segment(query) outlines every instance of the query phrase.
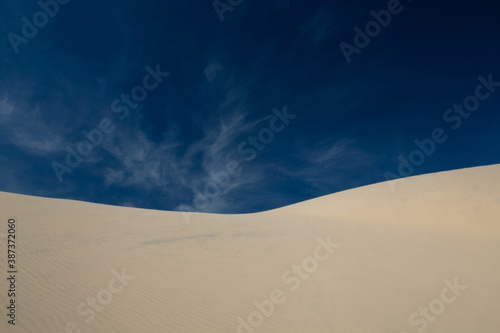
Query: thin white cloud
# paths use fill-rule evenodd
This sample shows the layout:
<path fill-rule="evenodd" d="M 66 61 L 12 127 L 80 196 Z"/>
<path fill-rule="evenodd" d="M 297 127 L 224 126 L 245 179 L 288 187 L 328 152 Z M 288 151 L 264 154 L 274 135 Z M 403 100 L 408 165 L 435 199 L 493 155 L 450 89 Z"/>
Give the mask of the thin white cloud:
<path fill-rule="evenodd" d="M 12 144 L 31 153 L 42 155 L 49 153 L 61 152 L 64 151 L 65 143 L 64 139 L 61 135 L 62 131 L 57 125 L 49 123 L 43 118 L 40 108 L 36 105 L 28 106 L 22 104 L 17 106 L 15 102 L 9 101 L 4 99 L 0 111 L 3 108 L 2 116 L 3 120 L 0 124 L 0 128 L 7 139 Z"/>
<path fill-rule="evenodd" d="M 0 117 L 4 116 L 3 117 L 11 115 L 14 110 L 14 105 L 9 102 L 9 98 L 8 93 L 6 93 L 4 98 L 0 103 Z"/>
<path fill-rule="evenodd" d="M 207 79 L 210 83 L 215 80 L 219 71 L 222 70 L 222 66 L 220 61 L 211 61 L 206 67 L 204 70 L 204 73 Z"/>
<path fill-rule="evenodd" d="M 301 158 L 314 165 L 317 165 L 327 163 L 337 163 L 343 159 L 350 157 L 358 153 L 353 146 L 354 140 L 342 139 L 332 144 L 330 143 L 324 143 L 319 145 L 316 149 L 308 150 L 304 150 L 300 152 Z"/>
<path fill-rule="evenodd" d="M 114 170 L 110 168 L 107 168 L 105 174 L 105 184 L 108 188 L 111 184 L 117 183 L 121 183 L 123 181 L 124 177 L 124 172 L 120 170 Z"/>
<path fill-rule="evenodd" d="M 346 181 L 357 182 L 353 179 L 347 180 L 345 174 L 351 170 L 357 170 L 361 169 L 370 170 L 374 167 L 374 163 L 377 157 L 371 156 L 365 152 L 356 145 L 356 140 L 343 138 L 335 142 L 328 140 L 315 144 L 308 145 L 301 142 L 297 149 L 296 159 L 304 163 L 298 168 L 290 168 L 280 167 L 279 172 L 284 175 L 304 182 L 316 189 L 329 189 L 336 185 L 345 183 Z M 337 177 L 338 174 L 343 174 L 342 178 Z"/>
<path fill-rule="evenodd" d="M 326 8 L 322 7 L 316 13 L 316 14 L 307 21 L 299 26 L 299 29 L 302 35 L 308 37 L 312 40 L 314 44 L 318 44 L 328 37 L 332 33 L 333 29 L 332 23 L 334 16 L 332 12 Z"/>
<path fill-rule="evenodd" d="M 136 129 L 135 130 L 119 131 L 116 134 L 116 138 L 110 138 L 103 143 L 103 148 L 107 151 L 120 162 L 121 169 L 106 169 L 105 174 L 104 172 L 106 185 L 117 184 L 121 186 L 128 186 L 139 185 L 150 189 L 156 187 L 160 187 L 167 186 L 169 182 L 165 169 L 168 162 L 166 153 L 161 145 L 156 144 L 149 140 L 144 132 Z"/>

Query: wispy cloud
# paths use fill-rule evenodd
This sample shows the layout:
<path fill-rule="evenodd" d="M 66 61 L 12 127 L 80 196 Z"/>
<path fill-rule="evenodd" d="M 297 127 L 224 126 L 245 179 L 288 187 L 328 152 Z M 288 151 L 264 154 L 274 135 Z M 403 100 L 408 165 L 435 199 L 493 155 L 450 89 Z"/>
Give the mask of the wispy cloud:
<path fill-rule="evenodd" d="M 220 61 L 212 61 L 205 67 L 204 72 L 204 73 L 207 79 L 210 83 L 216 79 L 218 72 L 222 70 L 222 65 Z"/>
<path fill-rule="evenodd" d="M 15 102 L 8 99 L 8 94 L 0 105 L 0 119 L 1 117 L 0 127 L 4 136 L 14 145 L 31 153 L 41 155 L 64 151 L 65 141 L 61 134 L 63 132 L 59 126 L 50 123 L 43 118 L 42 111 L 38 105 L 30 105 L 24 102 L 18 107 Z"/>
<path fill-rule="evenodd" d="M 131 186 L 140 186 L 148 189 L 157 188 L 161 188 L 169 185 L 171 177 L 169 172 L 172 168 L 172 161 L 168 159 L 172 155 L 166 150 L 164 145 L 155 143 L 150 140 L 144 132 L 139 129 L 125 129 L 117 132 L 115 136 L 106 140 L 103 144 L 103 148 L 118 162 L 118 166 L 113 168 L 107 167 L 103 173 L 106 186 L 117 185 L 124 187 Z"/>
<path fill-rule="evenodd" d="M 0 103 L 0 116 L 9 116 L 14 110 L 14 106 L 13 104 L 9 102 L 9 98 L 8 93 L 5 93 L 5 97 L 4 98 Z"/>
<path fill-rule="evenodd" d="M 315 15 L 305 22 L 299 26 L 299 30 L 303 36 L 310 38 L 314 44 L 319 44 L 329 36 L 333 32 L 334 28 L 333 23 L 335 19 L 334 13 L 329 9 L 323 6 L 317 11 Z"/>
<path fill-rule="evenodd" d="M 314 149 L 305 149 L 300 151 L 300 157 L 313 165 L 322 165 L 332 163 L 337 163 L 342 160 L 352 156 L 358 153 L 358 152 L 354 146 L 355 141 L 352 139 L 341 139 L 338 141 L 333 143 L 325 142 L 321 143 Z"/>
<path fill-rule="evenodd" d="M 330 139 L 326 139 L 320 142 L 307 144 L 304 142 L 299 143 L 296 152 L 295 158 L 298 162 L 296 167 L 280 167 L 279 172 L 288 177 L 304 183 L 312 190 L 312 193 L 319 193 L 330 194 L 332 190 L 348 184 L 356 186 L 362 182 L 363 173 L 358 170 L 367 170 L 368 174 L 373 169 L 377 162 L 378 157 L 371 155 L 363 150 L 356 139 L 350 138 L 343 138 L 338 140 Z"/>

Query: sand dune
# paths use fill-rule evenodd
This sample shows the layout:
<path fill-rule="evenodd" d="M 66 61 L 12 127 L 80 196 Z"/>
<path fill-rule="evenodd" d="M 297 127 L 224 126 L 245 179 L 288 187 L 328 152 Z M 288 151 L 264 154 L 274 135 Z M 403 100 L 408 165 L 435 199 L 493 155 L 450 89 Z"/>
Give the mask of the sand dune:
<path fill-rule="evenodd" d="M 273 332 L 410 333 L 414 332 L 499 333 L 500 323 L 500 165 L 495 165 L 413 177 L 395 185 L 393 192 L 389 183 L 381 183 L 338 193 L 267 212 L 242 215 L 186 214 L 110 206 L 5 193 L 0 193 L 0 263 L 0 300 L 3 315 L 0 321 L 0 332 L 45 333 L 68 332 L 192 333 Z M 9 217 L 16 220 L 15 326 L 8 323 L 9 288 L 6 238 Z"/>

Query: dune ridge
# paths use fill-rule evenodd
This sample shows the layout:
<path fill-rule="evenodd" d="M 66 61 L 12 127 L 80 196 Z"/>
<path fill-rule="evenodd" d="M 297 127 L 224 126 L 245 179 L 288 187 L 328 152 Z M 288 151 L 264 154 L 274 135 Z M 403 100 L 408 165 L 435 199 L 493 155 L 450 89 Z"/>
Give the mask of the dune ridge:
<path fill-rule="evenodd" d="M 44 333 L 61 332 L 191 332 L 273 332 L 411 333 L 416 332 L 499 332 L 500 295 L 498 258 L 500 254 L 500 164 L 411 177 L 395 183 L 381 183 L 345 191 L 265 212 L 239 215 L 189 214 L 189 224 L 181 213 L 109 206 L 68 200 L 43 198 L 0 192 L 0 246 L 0 268 L 3 277 L 7 275 L 7 220 L 12 217 L 16 219 L 16 326 L 9 324 L 7 315 L 9 281 L 5 278 L 0 279 L 0 299 L 3 315 L 0 321 L 0 332 Z"/>

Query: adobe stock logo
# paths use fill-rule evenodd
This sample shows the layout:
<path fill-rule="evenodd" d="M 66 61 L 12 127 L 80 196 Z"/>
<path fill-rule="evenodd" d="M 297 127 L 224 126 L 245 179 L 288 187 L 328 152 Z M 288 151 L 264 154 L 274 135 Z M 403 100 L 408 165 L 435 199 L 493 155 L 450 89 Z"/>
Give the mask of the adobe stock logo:
<path fill-rule="evenodd" d="M 227 11 L 232 12 L 233 12 L 236 7 L 240 5 L 243 1 L 244 0 L 226 0 L 226 3 L 222 0 L 214 0 L 212 4 L 221 22 L 225 20 L 224 15 Z"/>
<path fill-rule="evenodd" d="M 440 127 L 436 127 L 430 132 L 428 137 L 421 140 L 415 138 L 414 143 L 416 148 L 410 152 L 407 156 L 399 155 L 398 158 L 399 163 L 396 174 L 390 171 L 385 172 L 384 176 L 392 192 L 395 192 L 397 183 L 405 183 L 405 178 L 399 177 L 409 177 L 415 174 L 417 168 L 423 165 L 431 156 L 435 154 L 442 144 L 448 140 L 450 131 Z M 465 97 L 461 103 L 454 103 L 452 108 L 445 110 L 442 116 L 444 122 L 450 125 L 452 131 L 456 131 L 461 128 L 464 121 L 472 116 L 480 107 L 487 100 L 500 88 L 500 81 L 495 81 L 490 73 L 486 78 L 481 75 L 477 77 L 478 83 L 475 88 L 473 93 Z"/>
<path fill-rule="evenodd" d="M 94 297 L 90 297 L 86 299 L 86 304 L 84 301 L 78 305 L 75 311 L 81 323 L 79 323 L 75 320 L 65 322 L 64 331 L 60 331 L 57 333 L 80 333 L 87 332 L 90 330 L 85 330 L 79 327 L 86 324 L 88 329 L 91 323 L 96 319 L 96 312 L 100 313 L 113 301 L 114 297 L 121 293 L 130 283 L 128 282 L 135 279 L 135 276 L 126 274 L 125 270 L 123 267 L 120 273 L 114 270 L 111 271 L 113 277 L 108 282 L 107 288 L 103 288 L 96 293 Z"/>
<path fill-rule="evenodd" d="M 414 312 L 409 316 L 408 321 L 411 326 L 416 328 L 418 333 L 422 333 L 426 331 L 430 325 L 430 323 L 434 323 L 439 316 L 443 314 L 450 304 L 454 303 L 457 299 L 467 287 L 466 285 L 460 285 L 457 278 L 455 277 L 452 284 L 448 279 L 444 280 L 446 287 L 441 290 L 440 296 L 430 301 L 427 307 L 419 307 L 419 312 Z M 399 333 L 409 333 L 406 331 L 402 331 Z"/>
<path fill-rule="evenodd" d="M 289 286 L 289 292 L 295 292 L 300 288 L 301 284 L 310 278 L 317 270 L 320 264 L 328 260 L 341 245 L 337 243 L 332 242 L 330 234 L 325 240 L 319 237 L 317 239 L 318 244 L 313 251 L 311 255 L 302 260 L 301 264 L 292 265 L 290 269 L 286 270 L 282 275 L 282 283 Z M 253 305 L 255 306 L 255 310 L 249 313 L 245 318 L 239 317 L 235 318 L 237 322 L 236 333 L 255 333 L 260 332 L 259 328 L 264 324 L 266 320 L 272 316 L 277 308 L 277 306 L 285 303 L 287 299 L 287 291 L 280 288 L 271 290 L 269 298 L 262 301 L 254 300 Z"/>
<path fill-rule="evenodd" d="M 21 30 L 21 35 L 11 32 L 7 33 L 7 37 L 16 55 L 19 51 L 19 46 L 22 44 L 26 44 L 38 34 L 40 28 L 42 28 L 48 24 L 50 18 L 54 18 L 59 13 L 60 5 L 68 4 L 71 0 L 45 0 L 47 1 L 39 0 L 38 4 L 42 10 L 34 13 L 31 20 L 24 16 L 20 19 L 23 23 Z"/>

